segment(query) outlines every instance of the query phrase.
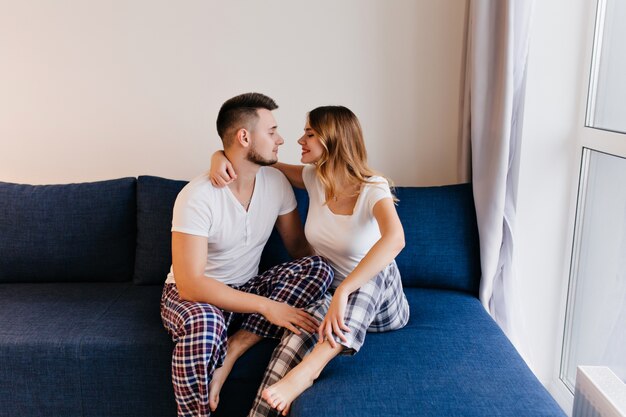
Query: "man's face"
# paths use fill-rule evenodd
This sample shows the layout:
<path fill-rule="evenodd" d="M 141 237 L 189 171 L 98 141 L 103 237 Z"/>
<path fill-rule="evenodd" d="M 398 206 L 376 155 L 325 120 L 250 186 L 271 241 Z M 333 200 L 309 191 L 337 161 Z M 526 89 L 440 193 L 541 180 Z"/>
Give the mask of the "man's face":
<path fill-rule="evenodd" d="M 262 166 L 272 165 L 278 161 L 278 147 L 284 143 L 283 139 L 277 131 L 277 124 L 273 116 L 272 112 L 266 109 L 258 109 L 257 112 L 259 118 L 255 126 L 250 133 L 250 147 L 248 152 L 247 159 L 252 162 Z"/>

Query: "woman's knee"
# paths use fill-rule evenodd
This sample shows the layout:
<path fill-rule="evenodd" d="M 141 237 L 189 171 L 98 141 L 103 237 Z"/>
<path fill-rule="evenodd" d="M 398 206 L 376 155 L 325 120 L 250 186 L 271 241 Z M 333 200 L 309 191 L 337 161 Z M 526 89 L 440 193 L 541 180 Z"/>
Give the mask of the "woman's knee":
<path fill-rule="evenodd" d="M 308 278 L 308 287 L 310 290 L 315 289 L 313 296 L 316 298 L 324 294 L 331 285 L 334 278 L 334 271 L 328 262 L 322 257 L 318 255 L 313 255 L 302 259 L 307 261 L 301 264 L 302 269 L 300 273 Z"/>
<path fill-rule="evenodd" d="M 334 275 L 334 271 L 329 263 L 326 259 L 321 256 L 317 255 L 313 255 L 309 257 L 312 269 L 319 269 L 320 273 L 319 275 L 323 277 L 328 280 L 328 284 L 333 281 Z"/>
<path fill-rule="evenodd" d="M 285 331 L 280 343 L 280 347 L 283 349 L 288 347 L 289 349 L 294 351 L 298 351 L 305 347 L 305 349 L 312 348 L 316 344 L 318 340 L 318 336 L 317 332 L 310 333 L 303 330 L 301 330 L 300 335 L 289 331 Z"/>

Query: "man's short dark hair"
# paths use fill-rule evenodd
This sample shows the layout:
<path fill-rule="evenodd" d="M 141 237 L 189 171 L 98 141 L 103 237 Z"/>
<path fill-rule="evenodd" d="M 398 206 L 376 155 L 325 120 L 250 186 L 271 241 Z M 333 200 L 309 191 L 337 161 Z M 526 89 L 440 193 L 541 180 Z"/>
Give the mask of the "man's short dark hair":
<path fill-rule="evenodd" d="M 232 142 L 235 132 L 242 127 L 252 131 L 259 117 L 257 111 L 259 109 L 265 109 L 272 111 L 279 107 L 272 98 L 259 93 L 246 93 L 234 97 L 224 102 L 219 111 L 216 123 L 218 134 L 222 140 L 225 147 L 229 146 Z"/>

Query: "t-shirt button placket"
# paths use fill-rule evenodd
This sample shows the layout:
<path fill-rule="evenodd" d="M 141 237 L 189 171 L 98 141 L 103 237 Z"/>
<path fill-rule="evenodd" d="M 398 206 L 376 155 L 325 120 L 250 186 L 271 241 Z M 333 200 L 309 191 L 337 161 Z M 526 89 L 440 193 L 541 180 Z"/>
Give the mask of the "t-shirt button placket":
<path fill-rule="evenodd" d="M 250 240 L 250 233 L 251 235 L 250 226 L 249 216 L 246 216 L 245 223 L 245 245 L 248 246 L 249 246 Z"/>

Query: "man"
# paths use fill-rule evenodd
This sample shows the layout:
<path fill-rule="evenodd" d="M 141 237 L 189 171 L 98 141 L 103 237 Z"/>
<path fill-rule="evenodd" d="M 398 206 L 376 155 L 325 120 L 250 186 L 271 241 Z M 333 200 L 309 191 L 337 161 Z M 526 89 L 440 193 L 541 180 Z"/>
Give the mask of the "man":
<path fill-rule="evenodd" d="M 284 142 L 278 131 L 272 111 L 278 107 L 271 98 L 257 93 L 249 93 L 232 98 L 223 104 L 217 117 L 217 131 L 223 142 L 225 153 L 238 175 L 228 187 L 214 188 L 207 174 L 195 178 L 178 195 L 174 208 L 172 227 L 172 268 L 166 281 L 161 304 L 161 315 L 164 324 L 176 344 L 172 360 L 172 376 L 179 416 L 209 416 L 217 407 L 221 388 L 235 362 L 245 351 L 265 337 L 279 338 L 284 329 L 299 334 L 301 329 L 314 333 L 319 325 L 314 318 L 301 309 L 322 297 L 332 280 L 332 270 L 320 257 L 310 256 L 275 267 L 257 276 L 261 252 L 275 224 L 291 257 L 307 256 L 312 252 L 304 236 L 292 188 L 280 171 L 266 166 L 276 163 L 278 147 Z M 227 337 L 228 328 L 237 312 L 243 314 L 242 326 L 233 334 Z"/>

